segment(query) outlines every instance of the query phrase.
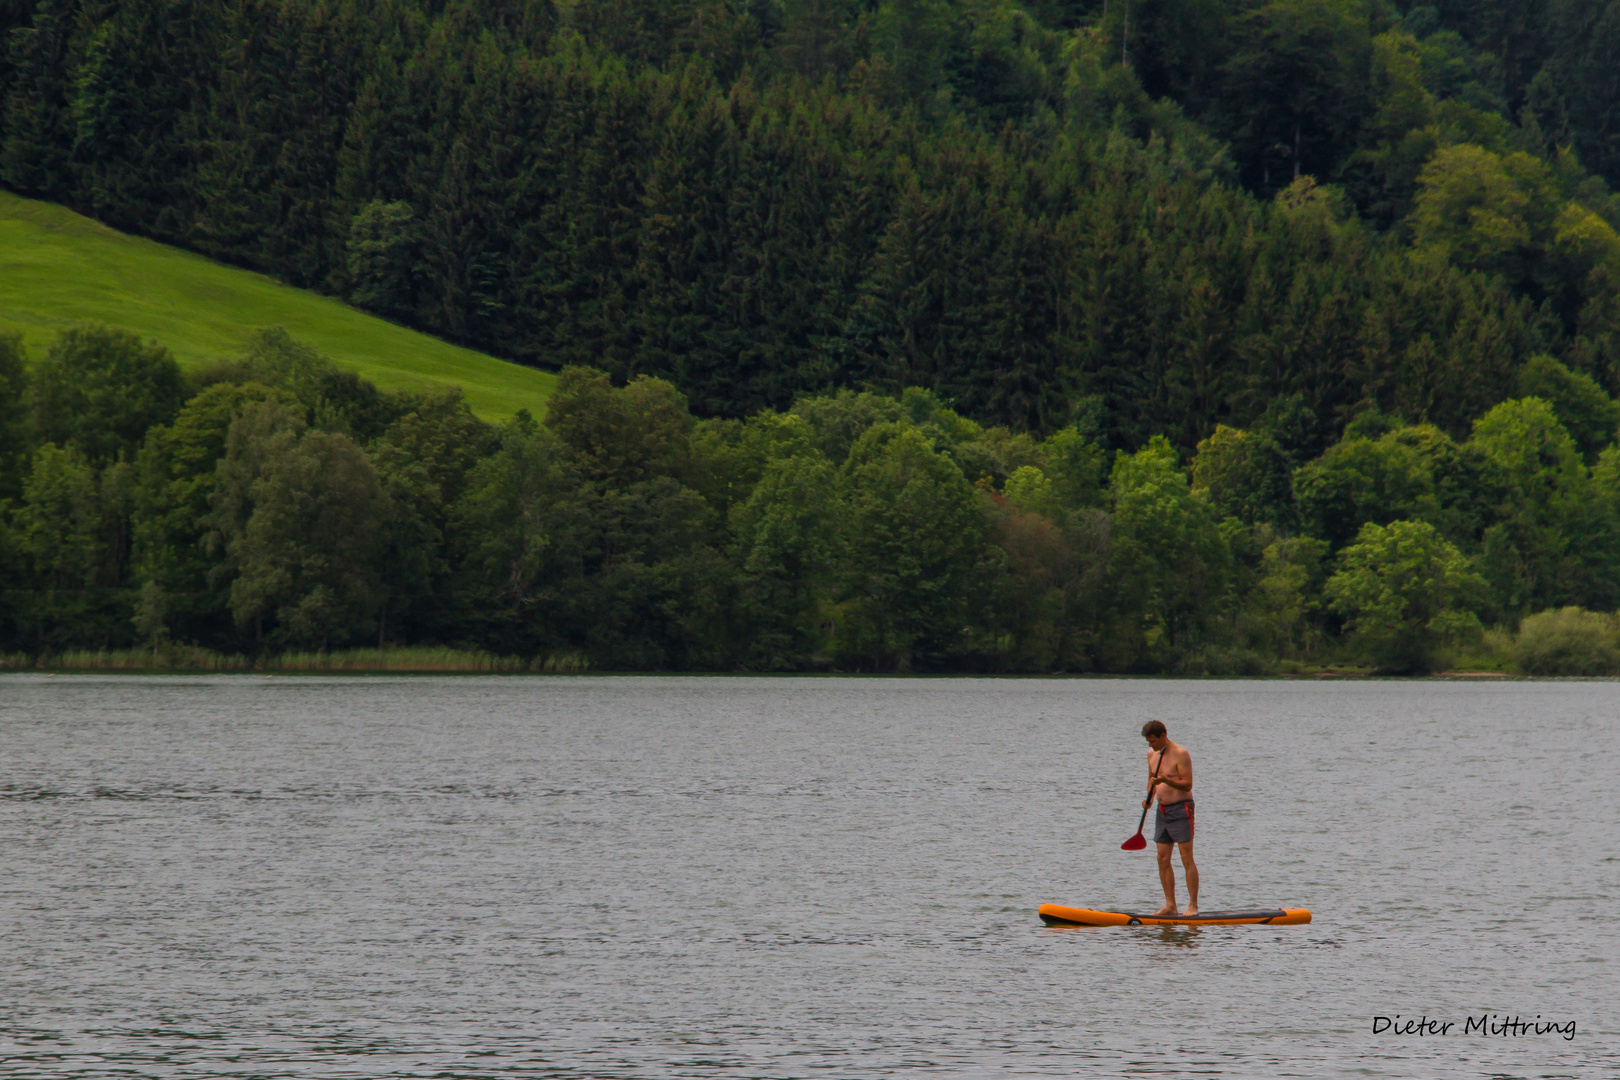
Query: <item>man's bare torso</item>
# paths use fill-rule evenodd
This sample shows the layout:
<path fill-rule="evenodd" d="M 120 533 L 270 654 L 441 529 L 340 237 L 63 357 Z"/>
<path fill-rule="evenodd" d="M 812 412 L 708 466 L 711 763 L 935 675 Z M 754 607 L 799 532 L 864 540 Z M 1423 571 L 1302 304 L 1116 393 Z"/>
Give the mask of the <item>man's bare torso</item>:
<path fill-rule="evenodd" d="M 1153 792 L 1161 805 L 1169 805 L 1192 799 L 1192 771 L 1189 752 L 1183 747 L 1168 740 L 1163 752 L 1164 762 L 1161 768 L 1159 761 L 1160 752 L 1149 749 L 1147 756 L 1150 779 L 1157 768 L 1159 778 L 1174 781 L 1178 784 L 1186 785 L 1184 789 L 1166 783 L 1155 785 Z"/>

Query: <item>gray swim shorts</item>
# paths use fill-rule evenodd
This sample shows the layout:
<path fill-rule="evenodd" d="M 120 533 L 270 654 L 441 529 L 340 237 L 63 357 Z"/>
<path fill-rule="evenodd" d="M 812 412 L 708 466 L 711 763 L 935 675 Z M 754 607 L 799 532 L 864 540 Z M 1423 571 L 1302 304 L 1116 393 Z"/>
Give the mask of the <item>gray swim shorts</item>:
<path fill-rule="evenodd" d="M 1194 827 L 1194 803 L 1191 798 L 1181 802 L 1166 804 L 1160 803 L 1157 810 L 1155 829 L 1155 842 L 1163 844 L 1168 843 L 1185 843 L 1193 841 Z"/>

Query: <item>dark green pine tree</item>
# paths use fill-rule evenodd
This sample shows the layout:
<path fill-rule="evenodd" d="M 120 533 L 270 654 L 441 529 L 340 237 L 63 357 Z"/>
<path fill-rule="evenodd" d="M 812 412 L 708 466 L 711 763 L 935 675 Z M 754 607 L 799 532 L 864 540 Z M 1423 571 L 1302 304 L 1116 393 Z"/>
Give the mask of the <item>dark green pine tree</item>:
<path fill-rule="evenodd" d="M 79 8 L 75 0 L 41 0 L 28 24 L 13 30 L 8 43 L 10 83 L 5 99 L 4 143 L 0 145 L 0 179 L 10 187 L 35 195 L 65 201 L 72 193 L 71 149 L 74 137 L 68 94 Z"/>

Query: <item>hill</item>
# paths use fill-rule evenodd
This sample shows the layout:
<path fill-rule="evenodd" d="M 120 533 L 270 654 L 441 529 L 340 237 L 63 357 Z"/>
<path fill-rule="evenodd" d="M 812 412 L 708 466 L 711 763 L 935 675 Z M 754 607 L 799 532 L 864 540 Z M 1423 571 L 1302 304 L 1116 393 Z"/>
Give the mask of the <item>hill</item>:
<path fill-rule="evenodd" d="M 276 334 L 206 387 L 119 334 L 72 334 L 29 372 L 0 337 L 0 653 L 134 648 L 157 664 L 169 645 L 264 661 L 278 650 L 466 649 L 545 669 L 1259 673 L 1325 666 L 1402 673 L 1467 665 L 1567 673 L 1620 671 L 1620 128 L 1620 0 L 1114 0 L 455 0 L 119 0 L 0 4 L 0 183 L 11 193 L 80 209 L 100 223 L 353 305 L 301 294 L 20 201 L 0 273 L 48 323 L 88 315 L 151 333 L 195 360 L 270 322 L 378 379 L 468 378 L 433 359 L 403 365 L 404 326 L 558 373 L 542 422 L 487 425 L 455 403 L 369 393 Z M 516 409 L 515 394 L 482 386 L 473 397 L 489 416 Z"/>
<path fill-rule="evenodd" d="M 1136 451 L 1161 433 L 1185 454 L 1218 428 L 1257 424 L 1272 402 L 1299 397 L 1312 421 L 1302 452 L 1314 456 L 1370 407 L 1466 439 L 1476 418 L 1515 393 L 1527 361 L 1544 353 L 1620 392 L 1620 144 L 1611 71 L 1620 70 L 1620 0 L 1414 4 L 1406 0 L 937 0 L 750 0 L 607 0 L 592 4 L 537 0 L 296 0 L 262 3 L 0 4 L 0 183 L 17 193 L 85 209 L 103 223 L 334 296 L 396 323 L 551 370 L 592 365 L 620 383 L 646 373 L 675 383 L 698 416 L 740 418 L 840 388 L 926 389 L 980 423 L 1045 435 L 1079 422 L 1112 450 Z"/>
<path fill-rule="evenodd" d="M 475 412 L 489 420 L 505 419 L 524 407 L 541 416 L 555 381 L 552 374 L 514 364 L 399 326 L 331 299 L 149 240 L 126 235 L 59 206 L 0 192 L 0 329 L 20 329 L 36 356 L 57 329 L 82 322 L 99 322 L 131 330 L 167 345 L 184 367 L 237 352 L 253 329 L 275 324 L 384 389 L 460 384 Z"/>

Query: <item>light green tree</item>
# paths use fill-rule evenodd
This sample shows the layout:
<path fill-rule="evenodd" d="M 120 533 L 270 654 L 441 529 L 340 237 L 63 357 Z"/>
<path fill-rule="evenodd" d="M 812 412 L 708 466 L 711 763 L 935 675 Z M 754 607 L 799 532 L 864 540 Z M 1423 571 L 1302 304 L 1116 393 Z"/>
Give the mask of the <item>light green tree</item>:
<path fill-rule="evenodd" d="M 0 334 L 0 501 L 20 495 L 30 433 L 28 429 L 28 401 L 29 365 L 27 352 L 20 333 Z"/>
<path fill-rule="evenodd" d="M 506 621 L 533 610 L 540 600 L 547 559 L 554 547 L 559 509 L 572 493 L 574 479 L 564 460 L 564 451 L 551 431 L 535 426 L 524 414 L 502 428 L 500 451 L 476 464 L 468 477 L 465 494 L 452 510 L 451 524 L 466 577 L 480 605 L 505 614 Z"/>
<path fill-rule="evenodd" d="M 296 408 L 296 400 L 287 392 L 252 383 L 213 383 L 191 398 L 171 423 L 149 430 L 136 460 L 132 521 L 133 555 L 139 577 L 162 588 L 172 625 L 181 630 L 189 619 L 224 612 L 224 593 L 210 589 L 208 575 L 214 561 L 208 543 L 218 462 L 225 456 L 227 435 L 235 418 L 248 406 L 271 399 Z"/>
<path fill-rule="evenodd" d="M 685 478 L 691 465 L 691 436 L 694 424 L 684 397 L 670 382 L 642 375 L 623 388 L 615 388 L 606 374 L 589 368 L 569 367 L 560 372 L 555 392 L 549 402 L 545 423 L 569 451 L 577 467 L 588 478 L 609 486 L 621 487 L 655 476 Z"/>
<path fill-rule="evenodd" d="M 1059 496 L 1057 487 L 1040 468 L 1025 465 L 1016 469 L 1004 484 L 1002 494 L 1013 507 L 1026 513 L 1039 514 L 1050 522 L 1059 523 L 1065 521 L 1068 515 Z"/>
<path fill-rule="evenodd" d="M 250 403 L 231 424 L 213 495 L 214 543 L 224 556 L 214 573 L 229 580 L 229 607 L 238 627 L 253 627 L 255 639 L 285 646 L 323 649 L 347 642 L 371 629 L 382 594 L 379 562 L 392 514 L 376 473 L 363 451 L 346 435 L 304 428 L 300 417 L 276 401 Z"/>
<path fill-rule="evenodd" d="M 91 326 L 60 331 L 32 372 L 30 389 L 34 427 L 39 440 L 77 446 L 96 468 L 121 456 L 131 459 L 149 427 L 170 422 L 185 398 L 185 384 L 179 366 L 167 349 L 127 331 Z"/>
<path fill-rule="evenodd" d="M 1476 421 L 1467 447 L 1481 462 L 1487 489 L 1497 494 L 1491 514 L 1506 533 L 1496 544 L 1510 543 L 1528 578 L 1527 587 L 1520 591 L 1524 604 L 1532 610 L 1564 603 L 1571 585 L 1579 580 L 1579 557 L 1583 546 L 1604 542 L 1604 522 L 1590 520 L 1590 480 L 1575 443 L 1548 402 L 1534 397 L 1502 402 Z M 1506 582 L 1491 581 L 1494 589 L 1507 590 Z M 1504 612 L 1514 618 L 1520 612 Z M 1497 559 L 1503 565 L 1513 560 Z"/>
<path fill-rule="evenodd" d="M 860 666 L 902 670 L 939 663 L 962 645 L 986 524 L 975 493 L 958 466 L 917 429 L 901 422 L 873 426 L 857 441 L 839 475 L 839 491 L 846 507 L 841 524 L 843 602 L 838 651 Z"/>
<path fill-rule="evenodd" d="M 1107 462 L 1103 449 L 1075 427 L 1067 427 L 1055 432 L 1042 442 L 1039 448 L 1042 471 L 1053 484 L 1055 495 L 1066 508 L 1071 510 L 1102 505 Z"/>
<path fill-rule="evenodd" d="M 1203 625 L 1220 612 L 1230 579 L 1230 552 L 1204 492 L 1193 491 L 1171 445 L 1160 435 L 1135 454 L 1118 456 L 1111 478 L 1114 533 L 1112 572 L 1121 594 L 1117 614 L 1134 621 L 1145 645 L 1152 649 L 1162 645 L 1172 649 L 1189 646 Z"/>
<path fill-rule="evenodd" d="M 1274 438 L 1264 431 L 1250 432 L 1219 424 L 1210 436 L 1199 443 L 1190 470 L 1193 490 L 1206 492 L 1218 515 L 1236 517 L 1248 524 L 1270 521 L 1291 522 L 1293 501 L 1289 463 Z"/>
<path fill-rule="evenodd" d="M 751 629 L 746 646 L 748 664 L 765 669 L 795 668 L 807 660 L 825 660 L 837 553 L 839 508 L 836 499 L 837 472 L 818 450 L 769 461 L 746 503 L 733 508 L 732 527 L 742 614 Z"/>
<path fill-rule="evenodd" d="M 1525 153 L 1499 155 L 1476 145 L 1461 144 L 1438 149 L 1418 177 L 1419 188 L 1410 220 L 1415 248 L 1420 258 L 1439 264 L 1503 275 L 1511 283 L 1520 283 L 1531 271 L 1536 252 L 1552 239 L 1551 226 L 1559 204 L 1551 173 L 1545 163 Z"/>
<path fill-rule="evenodd" d="M 1385 526 L 1369 523 L 1363 526 L 1355 542 L 1341 552 L 1337 571 L 1328 580 L 1324 589 L 1334 611 L 1345 618 L 1353 646 L 1361 650 L 1382 673 L 1420 673 L 1428 671 L 1445 649 L 1476 639 L 1482 630 L 1474 610 L 1481 601 L 1485 584 L 1458 549 L 1426 522 L 1398 521 Z"/>
<path fill-rule="evenodd" d="M 1327 550 L 1327 543 L 1307 536 L 1272 540 L 1262 551 L 1259 577 L 1249 597 L 1245 623 L 1252 643 L 1285 658 L 1297 658 L 1311 653 L 1320 633 L 1315 617 L 1321 605 L 1322 569 Z"/>
<path fill-rule="evenodd" d="M 1077 620 L 1071 617 L 1071 606 L 1083 584 L 1083 568 L 1070 535 L 1080 531 L 1072 526 L 1099 511 L 1074 515 L 1060 510 L 1060 518 L 1071 522 L 1071 528 L 1062 528 L 1044 514 L 1022 509 L 1011 497 L 992 514 L 991 540 L 1000 557 L 996 606 L 998 634 L 993 651 L 1006 670 L 1042 672 L 1083 669 L 1088 665 Z M 1044 483 L 1034 490 L 1049 495 L 1050 485 Z"/>
<path fill-rule="evenodd" d="M 155 666 L 161 649 L 169 640 L 171 635 L 168 625 L 168 596 L 157 582 L 148 580 L 143 584 L 132 622 L 139 638 L 150 647 Z"/>
<path fill-rule="evenodd" d="M 108 466 L 99 477 L 78 446 L 63 448 L 49 442 L 36 451 L 8 537 L 0 539 L 0 557 L 11 547 L 28 587 L 4 601 L 19 625 L 30 625 L 29 644 L 59 646 L 91 641 L 104 644 L 129 638 L 128 609 L 122 604 L 120 590 L 126 560 L 128 465 Z"/>
<path fill-rule="evenodd" d="M 1558 420 L 1573 438 L 1580 453 L 1588 464 L 1594 463 L 1599 453 L 1614 442 L 1620 427 L 1620 403 L 1615 402 L 1591 376 L 1570 369 L 1552 357 L 1541 354 L 1530 358 L 1519 373 L 1519 392 L 1524 397 L 1537 397 L 1551 405 Z"/>
<path fill-rule="evenodd" d="M 1302 525 L 1311 534 L 1327 541 L 1334 550 L 1351 541 L 1362 523 L 1387 524 L 1396 520 L 1426 520 L 1457 540 L 1475 528 L 1477 482 L 1471 458 L 1465 460 L 1453 440 L 1430 424 L 1395 428 L 1375 438 L 1348 437 L 1296 471 L 1293 488 Z"/>
<path fill-rule="evenodd" d="M 75 446 L 63 448 L 49 442 L 37 451 L 24 486 L 24 498 L 15 523 L 22 550 L 30 557 L 37 580 L 52 590 L 81 590 L 95 585 L 101 575 L 102 561 L 101 541 L 102 517 L 100 493 L 95 472 L 83 453 Z"/>
<path fill-rule="evenodd" d="M 276 639 L 283 644 L 321 649 L 347 642 L 370 628 L 381 596 L 378 558 L 385 540 L 384 526 L 389 518 L 387 500 L 364 453 L 346 435 L 309 430 L 294 446 L 270 459 L 252 491 L 253 511 L 235 545 L 241 571 L 231 590 L 232 611 L 240 626 L 273 611 L 277 621 Z"/>

